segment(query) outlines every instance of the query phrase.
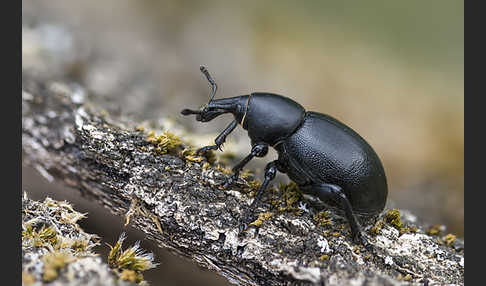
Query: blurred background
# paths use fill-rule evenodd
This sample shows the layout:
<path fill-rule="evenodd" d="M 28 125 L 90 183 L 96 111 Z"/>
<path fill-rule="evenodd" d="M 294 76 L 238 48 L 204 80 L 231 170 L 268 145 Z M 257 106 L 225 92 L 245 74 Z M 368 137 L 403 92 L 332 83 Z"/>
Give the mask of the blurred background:
<path fill-rule="evenodd" d="M 196 146 L 209 145 L 231 120 L 230 114 L 207 124 L 196 122 L 193 117 L 182 117 L 179 112 L 184 108 L 197 108 L 208 101 L 209 84 L 199 70 L 200 65 L 206 65 L 219 87 L 216 98 L 235 96 L 257 91 L 275 92 L 293 98 L 307 109 L 328 114 L 347 124 L 365 138 L 380 156 L 386 170 L 389 186 L 389 207 L 408 209 L 425 224 L 444 224 L 449 232 L 464 237 L 464 2 L 455 0 L 413 1 L 280 1 L 114 1 L 81 1 L 23 1 L 22 38 L 22 69 L 42 79 L 70 80 L 79 84 L 92 104 L 114 116 L 123 116 L 155 128 L 181 124 L 187 131 L 175 130 L 178 134 L 192 135 Z M 34 199 L 52 198 L 71 201 L 78 210 L 90 213 L 83 226 L 87 232 L 97 233 L 113 244 L 123 229 L 122 218 L 113 217 L 78 196 L 77 192 L 50 184 L 26 165 L 22 171 L 23 189 Z M 200 285 L 229 285 L 224 279 L 183 262 L 143 240 L 143 234 L 131 229 L 127 241 L 142 240 L 142 245 L 155 253 L 161 265 L 158 270 L 147 271 L 146 278 L 155 284 L 186 285 L 196 282 Z M 224 150 L 235 155 L 231 165 L 250 151 L 249 139 L 240 127 L 228 137 Z M 255 159 L 248 167 L 260 174 L 265 164 L 277 156 L 274 152 L 262 159 Z M 103 244 L 100 251 L 108 251 Z M 278 180 L 287 181 L 285 175 Z"/>

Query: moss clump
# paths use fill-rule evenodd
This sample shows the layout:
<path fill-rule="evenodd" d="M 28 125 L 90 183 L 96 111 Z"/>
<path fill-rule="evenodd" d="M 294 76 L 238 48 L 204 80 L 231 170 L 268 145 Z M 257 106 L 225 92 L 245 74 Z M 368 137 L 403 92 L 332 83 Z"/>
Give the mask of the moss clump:
<path fill-rule="evenodd" d="M 257 219 L 253 222 L 248 225 L 250 225 L 254 226 L 259 227 L 263 224 L 263 222 L 269 219 L 273 216 L 273 213 L 267 212 L 263 213 L 260 213 Z"/>
<path fill-rule="evenodd" d="M 399 230 L 404 227 L 403 226 L 403 225 L 400 218 L 400 214 L 399 210 L 395 209 L 393 209 L 386 212 L 385 217 L 386 222 L 394 227 Z"/>
<path fill-rule="evenodd" d="M 280 184 L 278 189 L 281 193 L 280 197 L 280 201 L 278 204 L 274 202 L 272 205 L 277 206 L 279 211 L 295 211 L 298 209 L 295 205 L 298 201 L 302 200 L 303 196 L 298 187 L 294 182 L 290 182 L 289 184 Z"/>
<path fill-rule="evenodd" d="M 153 261 L 153 257 L 152 253 L 146 253 L 140 248 L 139 241 L 136 242 L 134 246 L 125 250 L 122 249 L 122 244 L 126 237 L 125 233 L 123 232 L 114 246 L 108 245 L 111 249 L 108 255 L 108 263 L 111 268 L 121 271 L 121 279 L 123 279 L 138 283 L 143 281 L 143 277 L 142 272 L 149 269 L 156 267 L 156 265 Z"/>
<path fill-rule="evenodd" d="M 316 222 L 318 226 L 327 226 L 331 225 L 330 213 L 327 211 L 322 211 L 318 213 L 317 213 L 313 218 L 315 222 Z"/>
<path fill-rule="evenodd" d="M 22 233 L 22 241 L 30 241 L 34 247 L 48 247 L 48 248 L 52 247 L 56 247 L 59 241 L 56 230 L 52 227 L 43 225 L 41 229 L 38 232 L 31 224 L 27 224 L 24 231 Z"/>
<path fill-rule="evenodd" d="M 230 175 L 233 174 L 232 169 L 228 167 L 224 167 L 218 164 L 215 168 L 220 171 L 224 174 Z"/>
<path fill-rule="evenodd" d="M 417 226 L 412 225 L 408 227 L 409 231 L 409 232 L 413 233 L 417 233 L 419 230 Z"/>
<path fill-rule="evenodd" d="M 34 284 L 36 280 L 34 275 L 31 274 L 27 272 L 22 271 L 22 285 L 24 285 L 29 286 Z"/>
<path fill-rule="evenodd" d="M 380 234 L 381 230 L 385 224 L 383 221 L 384 220 L 378 220 L 370 230 L 370 233 L 376 236 L 376 235 Z"/>
<path fill-rule="evenodd" d="M 452 234 L 447 234 L 447 235 L 443 237 L 443 241 L 447 244 L 445 245 L 450 245 L 454 243 L 456 240 L 456 236 Z"/>
<path fill-rule="evenodd" d="M 256 191 L 260 188 L 262 183 L 258 180 L 256 179 L 252 179 L 254 180 L 248 180 L 247 183 L 250 189 L 250 191 Z"/>
<path fill-rule="evenodd" d="M 43 278 L 42 278 L 44 282 L 48 282 L 52 281 L 57 278 L 59 274 L 59 270 L 63 268 L 68 264 L 74 261 L 75 259 L 69 252 L 63 251 L 55 251 L 53 252 L 49 252 L 45 254 L 41 258 L 43 262 Z"/>
<path fill-rule="evenodd" d="M 436 224 L 434 225 L 433 225 L 425 232 L 429 235 L 433 235 L 431 236 L 438 235 L 442 232 L 442 231 L 444 227 L 442 225 Z"/>
<path fill-rule="evenodd" d="M 409 228 L 405 226 L 402 222 L 400 217 L 400 213 L 398 209 L 394 209 L 387 211 L 385 214 L 385 221 L 399 231 L 400 236 L 401 235 L 405 233 L 409 232 Z"/>
<path fill-rule="evenodd" d="M 201 162 L 205 159 L 197 153 L 194 149 L 184 149 L 181 154 L 183 158 L 187 161 L 200 163 Z"/>
<path fill-rule="evenodd" d="M 120 279 L 131 282 L 138 283 L 142 282 L 143 280 L 143 275 L 133 270 L 125 269 L 121 271 L 120 278 Z"/>
<path fill-rule="evenodd" d="M 155 147 L 154 151 L 158 154 L 165 154 L 171 152 L 175 152 L 178 147 L 182 145 L 182 140 L 171 132 L 169 131 L 164 131 L 161 135 L 157 136 L 156 136 L 154 131 L 152 131 L 148 133 L 147 140 L 155 146 Z"/>
<path fill-rule="evenodd" d="M 319 259 L 321 261 L 325 261 L 329 259 L 329 255 L 325 254 L 323 255 L 321 255 Z"/>

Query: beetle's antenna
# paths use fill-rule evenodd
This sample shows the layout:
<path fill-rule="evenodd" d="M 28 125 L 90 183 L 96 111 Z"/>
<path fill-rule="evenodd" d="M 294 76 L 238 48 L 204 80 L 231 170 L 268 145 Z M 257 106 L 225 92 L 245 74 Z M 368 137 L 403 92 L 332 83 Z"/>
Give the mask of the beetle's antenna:
<path fill-rule="evenodd" d="M 209 98 L 208 104 L 212 101 L 214 97 L 217 90 L 217 85 L 210 75 L 208 71 L 205 66 L 200 66 L 200 69 L 203 74 L 204 74 L 211 85 L 212 87 L 212 91 L 210 95 L 210 100 Z"/>

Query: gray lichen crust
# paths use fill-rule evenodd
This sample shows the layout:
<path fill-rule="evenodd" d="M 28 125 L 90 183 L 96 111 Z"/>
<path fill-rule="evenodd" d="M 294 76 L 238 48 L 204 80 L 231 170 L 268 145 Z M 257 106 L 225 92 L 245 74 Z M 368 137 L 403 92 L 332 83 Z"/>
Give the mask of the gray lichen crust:
<path fill-rule="evenodd" d="M 32 165 L 48 179 L 61 181 L 81 191 L 119 216 L 125 216 L 127 223 L 145 232 L 148 238 L 168 249 L 224 276 L 234 283 L 244 285 L 421 285 L 464 284 L 464 243 L 459 238 L 452 242 L 441 234 L 431 236 L 408 215 L 396 211 L 386 212 L 371 221 L 363 222 L 364 234 L 375 249 L 376 254 L 351 242 L 347 222 L 336 211 L 329 211 L 324 214 L 307 200 L 288 194 L 293 190 L 286 185 L 266 192 L 258 212 L 262 214 L 245 234 L 238 236 L 238 219 L 251 202 L 256 181 L 247 176 L 230 189 L 223 190 L 217 186 L 229 178 L 226 170 L 215 165 L 208 158 L 195 156 L 188 143 L 182 141 L 164 150 L 156 136 L 135 128 L 136 124 L 114 122 L 105 115 L 100 115 L 77 97 L 67 83 L 41 83 L 24 73 L 22 99 L 22 142 L 25 162 Z"/>

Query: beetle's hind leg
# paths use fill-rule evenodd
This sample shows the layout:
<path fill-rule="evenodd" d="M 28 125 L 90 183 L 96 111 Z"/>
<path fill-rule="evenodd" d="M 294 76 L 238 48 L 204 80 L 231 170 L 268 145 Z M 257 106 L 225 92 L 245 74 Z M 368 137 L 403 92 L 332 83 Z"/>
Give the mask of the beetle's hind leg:
<path fill-rule="evenodd" d="M 333 184 L 316 183 L 311 186 L 311 192 L 318 197 L 321 201 L 325 202 L 331 200 L 338 204 L 338 205 L 345 213 L 346 218 L 350 226 L 353 239 L 356 243 L 361 243 L 368 248 L 368 243 L 362 235 L 359 224 L 353 211 L 349 200 L 344 192 L 341 187 Z"/>

